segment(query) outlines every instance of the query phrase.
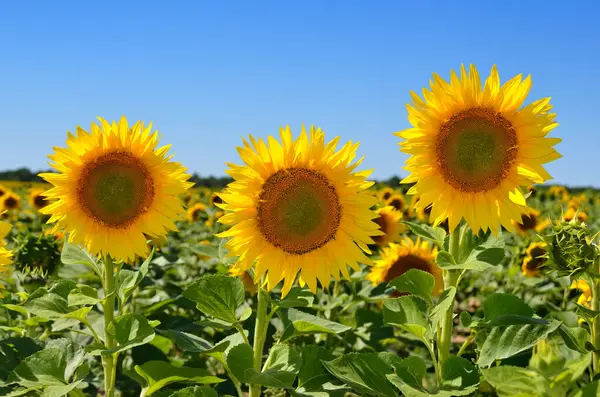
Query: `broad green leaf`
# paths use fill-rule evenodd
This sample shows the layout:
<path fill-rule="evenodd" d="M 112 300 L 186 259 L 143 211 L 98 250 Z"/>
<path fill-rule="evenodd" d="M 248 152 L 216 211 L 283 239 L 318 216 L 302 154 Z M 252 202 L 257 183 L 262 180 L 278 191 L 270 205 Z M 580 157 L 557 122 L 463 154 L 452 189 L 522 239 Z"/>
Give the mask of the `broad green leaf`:
<path fill-rule="evenodd" d="M 353 390 L 361 395 L 366 395 L 380 397 L 398 397 L 398 392 L 387 379 L 386 375 L 393 374 L 394 371 L 393 366 L 401 361 L 396 355 L 386 352 L 381 353 L 354 353 L 346 354 L 332 361 L 322 362 L 326 369 L 334 376 L 346 384 L 350 386 Z"/>
<path fill-rule="evenodd" d="M 402 223 L 406 224 L 411 231 L 416 235 L 435 242 L 438 246 L 443 247 L 446 234 L 445 230 L 440 227 L 433 227 L 423 224 L 414 223 L 414 222 L 403 221 Z"/>
<path fill-rule="evenodd" d="M 582 376 L 589 366 L 591 362 L 592 353 L 586 353 L 575 359 L 567 361 L 565 365 L 563 370 L 552 379 L 550 386 L 552 388 L 556 387 L 560 384 L 570 384 L 574 382 Z"/>
<path fill-rule="evenodd" d="M 65 319 L 74 319 L 85 324 L 86 322 L 87 324 L 87 317 L 88 313 L 92 310 L 92 306 L 86 306 L 88 307 L 83 307 L 69 313 L 64 316 Z"/>
<path fill-rule="evenodd" d="M 24 303 L 22 306 L 29 312 L 37 316 L 48 318 L 50 319 L 59 318 L 74 310 L 69 308 L 67 298 L 70 292 L 71 291 L 76 288 L 76 283 L 70 280 L 59 280 L 49 289 L 43 288 L 39 288 L 32 293 Z"/>
<path fill-rule="evenodd" d="M 427 394 L 426 390 L 423 386 L 423 379 L 425 376 L 427 371 L 427 367 L 424 361 L 419 357 L 413 356 L 409 356 L 395 365 L 395 373 L 389 374 L 387 375 L 387 379 L 394 385 L 404 393 L 410 393 L 414 395 L 423 394 Z"/>
<path fill-rule="evenodd" d="M 178 347 L 184 351 L 190 352 L 203 353 L 211 350 L 215 347 L 211 343 L 200 337 L 192 334 L 180 331 L 172 330 L 155 330 L 159 333 L 166 336 L 172 340 Z"/>
<path fill-rule="evenodd" d="M 117 287 L 118 285 L 117 295 L 121 305 L 125 304 L 135 289 L 142 281 L 148 272 L 150 264 L 154 255 L 154 250 L 153 248 L 149 255 L 137 271 L 123 269 L 118 273 L 117 280 Z"/>
<path fill-rule="evenodd" d="M 443 323 L 446 313 L 452 306 L 453 309 L 456 293 L 456 287 L 450 287 L 441 294 L 438 300 L 438 302 L 431 310 L 430 316 L 432 324 L 432 329 L 437 329 L 437 326 Z"/>
<path fill-rule="evenodd" d="M 199 368 L 176 367 L 167 362 L 161 361 L 150 361 L 140 365 L 136 365 L 134 368 L 138 375 L 145 380 L 145 384 L 142 390 L 141 397 L 148 396 L 154 393 L 169 384 L 177 382 L 189 382 L 205 384 L 211 384 L 223 382 L 224 380 L 209 373 L 207 370 Z"/>
<path fill-rule="evenodd" d="M 387 325 L 392 325 L 414 335 L 423 341 L 429 330 L 428 310 L 427 303 L 421 299 L 414 296 L 403 296 L 398 298 L 384 300 L 384 307 L 383 311 L 384 323 Z"/>
<path fill-rule="evenodd" d="M 436 262 L 440 268 L 447 269 L 456 268 L 456 263 L 454 259 L 450 253 L 442 250 L 443 251 L 439 251 L 436 257 Z"/>
<path fill-rule="evenodd" d="M 16 337 L 14 338 L 7 338 L 0 341 L 0 385 L 4 379 L 5 380 L 12 371 L 28 357 L 37 352 L 42 350 L 43 346 L 40 342 L 30 338 L 24 337 Z"/>
<path fill-rule="evenodd" d="M 90 254 L 84 249 L 77 245 L 68 242 L 68 239 L 65 239 L 65 243 L 61 252 L 61 262 L 65 265 L 70 266 L 83 265 L 87 267 L 91 270 L 95 272 L 101 278 L 103 274 L 103 268 L 98 262 L 96 258 Z"/>
<path fill-rule="evenodd" d="M 291 388 L 297 375 L 300 370 L 302 359 L 297 350 L 286 345 L 281 344 L 277 344 L 272 347 L 262 372 L 257 372 L 253 366 L 253 349 L 247 344 L 242 344 L 232 348 L 227 356 L 227 364 L 232 374 L 243 383 L 260 385 L 270 387 L 283 388 L 287 389 Z"/>
<path fill-rule="evenodd" d="M 309 290 L 305 288 L 293 287 L 290 291 L 285 298 L 275 304 L 281 308 L 305 307 L 309 307 L 312 306 L 314 299 L 314 294 Z"/>
<path fill-rule="evenodd" d="M 461 357 L 451 356 L 444 362 L 442 371 L 444 375 L 443 383 L 437 392 L 437 395 L 445 394 L 448 396 L 457 396 L 468 395 L 474 392 L 477 388 L 479 384 L 479 374 L 472 362 Z"/>
<path fill-rule="evenodd" d="M 209 387 L 204 387 L 194 386 L 192 387 L 184 388 L 170 395 L 169 397 L 218 397 L 217 392 L 213 389 Z"/>
<path fill-rule="evenodd" d="M 332 361 L 334 358 L 333 354 L 326 348 L 314 345 L 302 346 L 302 365 L 298 377 L 298 382 L 297 389 L 291 393 L 297 397 L 304 396 L 320 396 L 343 397 L 349 389 L 343 385 L 340 385 L 336 379 L 332 377 L 322 364 L 323 361 Z"/>
<path fill-rule="evenodd" d="M 221 275 L 208 275 L 202 277 L 191 285 L 184 291 L 183 296 L 195 302 L 199 310 L 205 314 L 230 323 L 235 323 L 239 320 L 236 316 L 236 310 L 244 301 L 245 293 L 243 283 L 239 278 L 230 277 Z"/>
<path fill-rule="evenodd" d="M 575 393 L 570 397 L 596 397 L 600 396 L 600 380 L 597 380 L 587 385 L 580 390 Z"/>
<path fill-rule="evenodd" d="M 80 284 L 75 289 L 71 290 L 67 298 L 68 306 L 87 305 L 94 305 L 101 301 L 98 297 L 98 290 L 88 285 Z"/>
<path fill-rule="evenodd" d="M 571 349 L 579 352 L 580 353 L 586 353 L 585 343 L 589 340 L 589 333 L 586 329 L 578 327 L 573 328 L 567 327 L 562 323 L 558 330 L 559 335 L 561 336 L 567 346 Z"/>
<path fill-rule="evenodd" d="M 130 314 L 132 313 L 116 317 L 108 326 L 106 331 L 117 340 L 117 344 L 116 348 L 104 351 L 107 353 L 114 353 L 124 351 L 133 347 L 142 345 L 151 342 L 155 336 L 154 330 L 145 317 L 140 314 Z"/>
<path fill-rule="evenodd" d="M 465 311 L 462 311 L 460 314 L 460 322 L 463 327 L 466 328 L 470 327 L 470 326 L 472 322 L 472 318 L 469 312 Z"/>
<path fill-rule="evenodd" d="M 50 341 L 43 350 L 37 352 L 26 358 L 11 374 L 8 381 L 10 383 L 17 383 L 22 386 L 27 387 L 49 387 L 54 386 L 63 387 L 70 384 L 73 377 L 77 370 L 83 363 L 86 357 L 85 350 L 71 341 L 63 338 Z"/>
<path fill-rule="evenodd" d="M 282 312 L 278 313 L 284 318 L 284 323 L 288 323 L 288 326 L 281 338 L 282 342 L 294 336 L 302 335 L 326 333 L 327 334 L 338 334 L 350 330 L 351 327 L 335 322 L 333 322 L 292 308 L 287 311 L 287 315 Z"/>
<path fill-rule="evenodd" d="M 416 269 L 410 269 L 400 276 L 392 280 L 389 284 L 393 286 L 398 291 L 404 293 L 408 293 L 421 298 L 430 304 L 432 303 L 431 296 L 435 282 L 435 278 L 430 273 Z"/>
<path fill-rule="evenodd" d="M 486 298 L 483 305 L 485 320 L 492 322 L 504 316 L 511 316 L 515 315 L 532 318 L 534 310 L 523 301 L 515 295 L 502 293 L 495 293 Z"/>
<path fill-rule="evenodd" d="M 495 388 L 499 397 L 543 397 L 547 395 L 547 384 L 543 377 L 536 372 L 525 368 L 504 365 L 487 369 L 481 370 L 483 376 L 486 381 Z"/>
<path fill-rule="evenodd" d="M 557 329 L 561 323 L 552 319 L 547 325 L 531 324 L 492 327 L 481 347 L 478 361 L 478 365 L 483 368 L 488 367 L 496 360 L 510 357 L 520 352 L 530 348 L 538 341 Z"/>

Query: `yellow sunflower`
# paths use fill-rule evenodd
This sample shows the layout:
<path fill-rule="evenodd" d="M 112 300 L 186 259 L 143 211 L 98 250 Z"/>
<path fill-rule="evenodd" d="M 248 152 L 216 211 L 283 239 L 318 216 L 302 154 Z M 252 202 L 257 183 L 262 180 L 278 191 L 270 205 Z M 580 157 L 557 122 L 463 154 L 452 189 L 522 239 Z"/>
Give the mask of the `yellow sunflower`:
<path fill-rule="evenodd" d="M 569 222 L 576 218 L 578 222 L 586 222 L 588 218 L 588 216 L 586 212 L 576 209 L 569 207 L 565 213 L 564 213 L 563 217 L 565 221 Z"/>
<path fill-rule="evenodd" d="M 404 198 L 401 194 L 395 193 L 390 196 L 386 202 L 386 205 L 394 208 L 398 211 L 403 212 L 408 209 L 407 208 L 406 200 Z"/>
<path fill-rule="evenodd" d="M 210 197 L 210 205 L 213 206 L 224 203 L 222 199 L 217 192 L 213 192 Z"/>
<path fill-rule="evenodd" d="M 0 197 L 4 196 L 4 195 L 10 191 L 10 189 L 6 188 L 6 187 L 0 184 Z"/>
<path fill-rule="evenodd" d="M 401 235 L 405 230 L 405 226 L 400 222 L 403 218 L 403 214 L 390 205 L 385 207 L 382 207 L 376 210 L 378 217 L 373 220 L 378 224 L 380 229 L 385 234 L 378 236 L 374 236 L 373 239 L 378 246 L 385 246 L 389 243 L 399 241 Z"/>
<path fill-rule="evenodd" d="M 45 190 L 44 189 L 34 188 L 36 189 L 31 189 L 29 193 L 29 201 L 30 207 L 38 210 L 43 208 L 44 207 L 48 204 L 44 195 Z"/>
<path fill-rule="evenodd" d="M 585 306 L 589 307 L 592 299 L 591 289 L 587 282 L 580 279 L 576 281 L 573 281 L 570 287 L 571 290 L 576 289 L 581 291 L 582 293 L 578 299 L 577 303 Z"/>
<path fill-rule="evenodd" d="M 178 163 L 170 161 L 173 155 L 168 155 L 170 145 L 157 148 L 159 137 L 156 131 L 152 132 L 152 126 L 139 121 L 131 127 L 123 116 L 120 121 L 111 123 L 99 117 L 100 124 L 91 123 L 91 133 L 77 127 L 77 136 L 68 133 L 67 148 L 56 148 L 54 154 L 50 156 L 51 164 L 59 173 L 46 173 L 40 175 L 54 187 L 44 194 L 51 200 L 57 200 L 42 209 L 40 213 L 52 215 L 48 223 L 56 223 L 55 228 L 69 233 L 69 241 L 84 245 L 93 255 L 110 255 L 116 259 L 131 261 L 137 256 L 145 257 L 149 250 L 146 236 L 157 237 L 166 235 L 168 231 L 177 229 L 173 221 L 185 212 L 179 198 L 192 184 L 186 181 L 191 177 L 185 173 L 186 169 Z"/>
<path fill-rule="evenodd" d="M 193 207 L 188 208 L 187 213 L 187 217 L 190 222 L 196 222 L 201 219 L 205 214 L 206 216 L 206 206 L 202 203 L 197 203 L 192 206 Z"/>
<path fill-rule="evenodd" d="M 342 276 L 349 278 L 347 266 L 358 271 L 358 262 L 371 263 L 363 252 L 370 253 L 367 245 L 374 243 L 372 236 L 382 235 L 374 221 L 376 214 L 371 209 L 378 200 L 367 189 L 374 183 L 364 180 L 372 171 L 354 172 L 363 158 L 353 163 L 359 143 L 349 142 L 337 151 L 339 136 L 326 144 L 323 130 L 311 127 L 309 136 L 304 128 L 297 139 L 293 140 L 290 128 L 281 129 L 281 143 L 270 135 L 267 142 L 250 136 L 251 144 L 244 140 L 244 147 L 239 147 L 238 152 L 246 165 L 229 164 L 228 174 L 235 179 L 220 196 L 224 203 L 218 206 L 227 211 L 218 221 L 232 227 L 218 236 L 231 238 L 227 243 L 231 256 L 240 256 L 232 271 L 248 270 L 255 262 L 254 276 L 256 283 L 266 275 L 266 288 L 270 290 L 284 279 L 282 294 L 289 292 L 297 275 L 316 293 L 318 279 L 323 288 L 328 287 L 332 275 L 337 280 Z"/>
<path fill-rule="evenodd" d="M 528 214 L 522 215 L 521 222 L 515 221 L 517 220 L 512 220 L 512 224 L 516 227 L 517 231 L 522 234 L 526 234 L 531 231 L 535 231 L 539 233 L 549 226 L 551 222 L 547 219 L 542 218 L 540 211 L 530 208 Z"/>
<path fill-rule="evenodd" d="M 460 77 L 452 70 L 450 84 L 434 73 L 431 90 L 423 89 L 424 100 L 412 91 L 413 104 L 407 105 L 408 118 L 413 127 L 395 134 L 405 140 L 399 144 L 402 151 L 411 155 L 405 168 L 412 173 L 401 183 L 416 183 L 407 193 L 419 196 L 418 209 L 432 204 L 431 219 L 435 226 L 448 217 L 450 231 L 464 218 L 474 232 L 490 229 L 496 234 L 501 225 L 512 231 L 511 219 L 519 220 L 528 211 L 521 187 L 543 182 L 551 177 L 541 165 L 561 157 L 553 147 L 561 139 L 545 137 L 558 124 L 554 122 L 555 114 L 549 113 L 552 108 L 549 98 L 536 101 L 527 106 L 521 107 L 531 87 L 531 78 L 519 75 L 500 86 L 498 72 L 494 66 L 482 89 L 478 71 L 472 65 L 468 74 L 462 65 Z"/>
<path fill-rule="evenodd" d="M 10 273 L 10 266 L 12 262 L 12 252 L 7 249 L 5 239 L 11 229 L 11 225 L 5 222 L 0 221 L 0 281 L 5 281 Z M 0 284 L 0 298 L 3 298 L 2 290 L 6 289 L 2 283 Z"/>
<path fill-rule="evenodd" d="M 444 287 L 442 270 L 438 266 L 435 261 L 437 253 L 437 248 L 432 248 L 427 241 L 421 242 L 419 238 L 415 243 L 412 239 L 405 237 L 400 244 L 391 243 L 381 251 L 382 258 L 376 261 L 366 278 L 375 285 L 386 282 L 387 283 L 400 276 L 410 269 L 416 269 L 428 272 L 434 276 L 435 280 L 433 295 L 438 297 L 443 291 Z"/>
<path fill-rule="evenodd" d="M 21 204 L 21 197 L 13 192 L 9 191 L 8 191 L 1 197 L 0 198 L 0 209 L 5 210 L 16 210 L 20 208 Z"/>
<path fill-rule="evenodd" d="M 378 192 L 379 198 L 380 198 L 382 202 L 386 203 L 390 197 L 396 193 L 396 190 L 390 187 L 388 187 L 386 186 Z"/>
<path fill-rule="evenodd" d="M 546 255 L 546 243 L 542 242 L 535 242 L 530 244 L 526 250 L 526 255 L 521 266 L 523 274 L 528 277 L 537 277 L 540 273 L 540 269 L 547 259 L 541 256 Z"/>

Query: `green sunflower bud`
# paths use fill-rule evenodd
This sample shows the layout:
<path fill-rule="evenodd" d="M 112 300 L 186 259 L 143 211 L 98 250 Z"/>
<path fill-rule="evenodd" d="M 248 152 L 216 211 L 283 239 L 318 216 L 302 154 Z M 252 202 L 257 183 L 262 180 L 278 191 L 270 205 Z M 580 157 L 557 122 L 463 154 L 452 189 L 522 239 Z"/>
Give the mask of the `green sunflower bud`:
<path fill-rule="evenodd" d="M 57 241 L 53 235 L 46 235 L 42 234 L 38 235 L 28 233 L 17 237 L 14 252 L 13 260 L 15 269 L 26 275 L 35 276 L 45 276 L 52 273 L 58 264 L 60 264 L 60 253 L 61 245 Z"/>
<path fill-rule="evenodd" d="M 579 223 L 574 218 L 571 222 L 560 221 L 552 226 L 552 232 L 545 239 L 549 247 L 548 252 L 549 260 L 548 264 L 562 274 L 566 274 L 573 275 L 588 271 L 596 259 L 600 256 L 600 252 L 597 246 L 591 243 L 595 237 L 590 232 L 584 223 Z"/>

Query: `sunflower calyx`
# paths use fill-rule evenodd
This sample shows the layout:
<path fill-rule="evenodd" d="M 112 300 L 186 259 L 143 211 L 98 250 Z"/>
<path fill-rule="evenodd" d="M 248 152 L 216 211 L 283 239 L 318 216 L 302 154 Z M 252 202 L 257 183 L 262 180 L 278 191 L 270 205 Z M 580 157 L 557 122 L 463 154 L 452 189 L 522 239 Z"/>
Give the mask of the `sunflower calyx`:
<path fill-rule="evenodd" d="M 26 275 L 35 276 L 45 276 L 53 273 L 54 269 L 60 262 L 60 245 L 53 235 L 46 235 L 42 234 L 38 236 L 30 233 L 18 236 L 16 242 L 14 250 L 14 267 L 22 273 Z"/>
<path fill-rule="evenodd" d="M 594 238 L 584 223 L 579 223 L 574 220 L 570 222 L 563 221 L 553 225 L 551 233 L 546 236 L 545 240 L 549 246 L 548 253 L 549 260 L 548 264 L 559 272 L 559 274 L 568 274 L 572 276 L 591 270 L 590 267 L 600 255 L 600 251 L 592 242 Z"/>

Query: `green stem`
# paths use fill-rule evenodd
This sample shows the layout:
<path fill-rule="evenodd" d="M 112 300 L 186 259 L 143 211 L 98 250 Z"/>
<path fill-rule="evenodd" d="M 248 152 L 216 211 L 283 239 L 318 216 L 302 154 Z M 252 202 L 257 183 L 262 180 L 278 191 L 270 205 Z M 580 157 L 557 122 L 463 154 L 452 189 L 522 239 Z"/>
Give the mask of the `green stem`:
<path fill-rule="evenodd" d="M 438 361 L 436 358 L 432 343 L 426 340 L 423 340 L 424 344 L 426 345 L 431 357 L 436 375 L 438 379 L 438 383 L 441 384 L 442 381 L 441 374 L 439 366 Z"/>
<path fill-rule="evenodd" d="M 105 258 L 104 280 L 103 284 L 105 295 L 103 306 L 105 325 L 105 344 L 107 349 L 114 349 L 116 346 L 116 340 L 109 334 L 108 329 L 109 324 L 114 320 L 114 286 L 115 282 L 114 269 L 114 265 L 112 260 L 108 254 Z M 106 397 L 114 397 L 115 393 L 116 363 L 116 355 L 114 354 L 102 355 L 103 360 L 105 389 L 105 393 Z"/>
<path fill-rule="evenodd" d="M 245 343 L 249 345 L 250 343 L 248 338 L 245 333 L 243 327 L 240 325 L 242 324 L 236 324 L 236 328 L 242 337 Z"/>
<path fill-rule="evenodd" d="M 474 337 L 473 335 L 470 335 L 465 341 L 461 347 L 457 354 L 458 357 L 461 357 L 464 353 L 466 349 L 472 341 L 473 341 Z"/>
<path fill-rule="evenodd" d="M 593 321 L 591 329 L 592 333 L 591 337 L 594 348 L 593 357 L 593 369 L 595 374 L 600 373 L 600 354 L 598 351 L 600 348 L 600 316 L 596 316 Z M 600 279 L 593 276 L 591 290 L 592 295 L 591 308 L 594 311 L 600 311 Z M 600 259 L 596 259 L 594 268 L 596 272 L 600 272 Z"/>
<path fill-rule="evenodd" d="M 438 360 L 441 373 L 443 379 L 443 370 L 444 364 L 450 356 L 450 351 L 453 326 L 454 301 L 447 310 L 442 324 L 441 333 L 438 340 Z M 450 241 L 449 252 L 454 259 L 458 262 L 458 255 L 463 227 L 459 225 L 451 232 Z M 444 270 L 444 288 L 457 287 L 460 276 L 460 270 Z"/>
<path fill-rule="evenodd" d="M 264 296 L 267 293 L 260 288 L 257 293 L 258 299 L 258 306 L 257 311 L 253 345 L 254 352 L 253 357 L 253 365 L 256 372 L 261 372 L 262 366 L 262 359 L 263 351 L 268 325 L 269 317 L 267 315 L 267 302 Z M 261 385 L 251 385 L 250 390 L 250 397 L 260 397 L 261 393 Z"/>

